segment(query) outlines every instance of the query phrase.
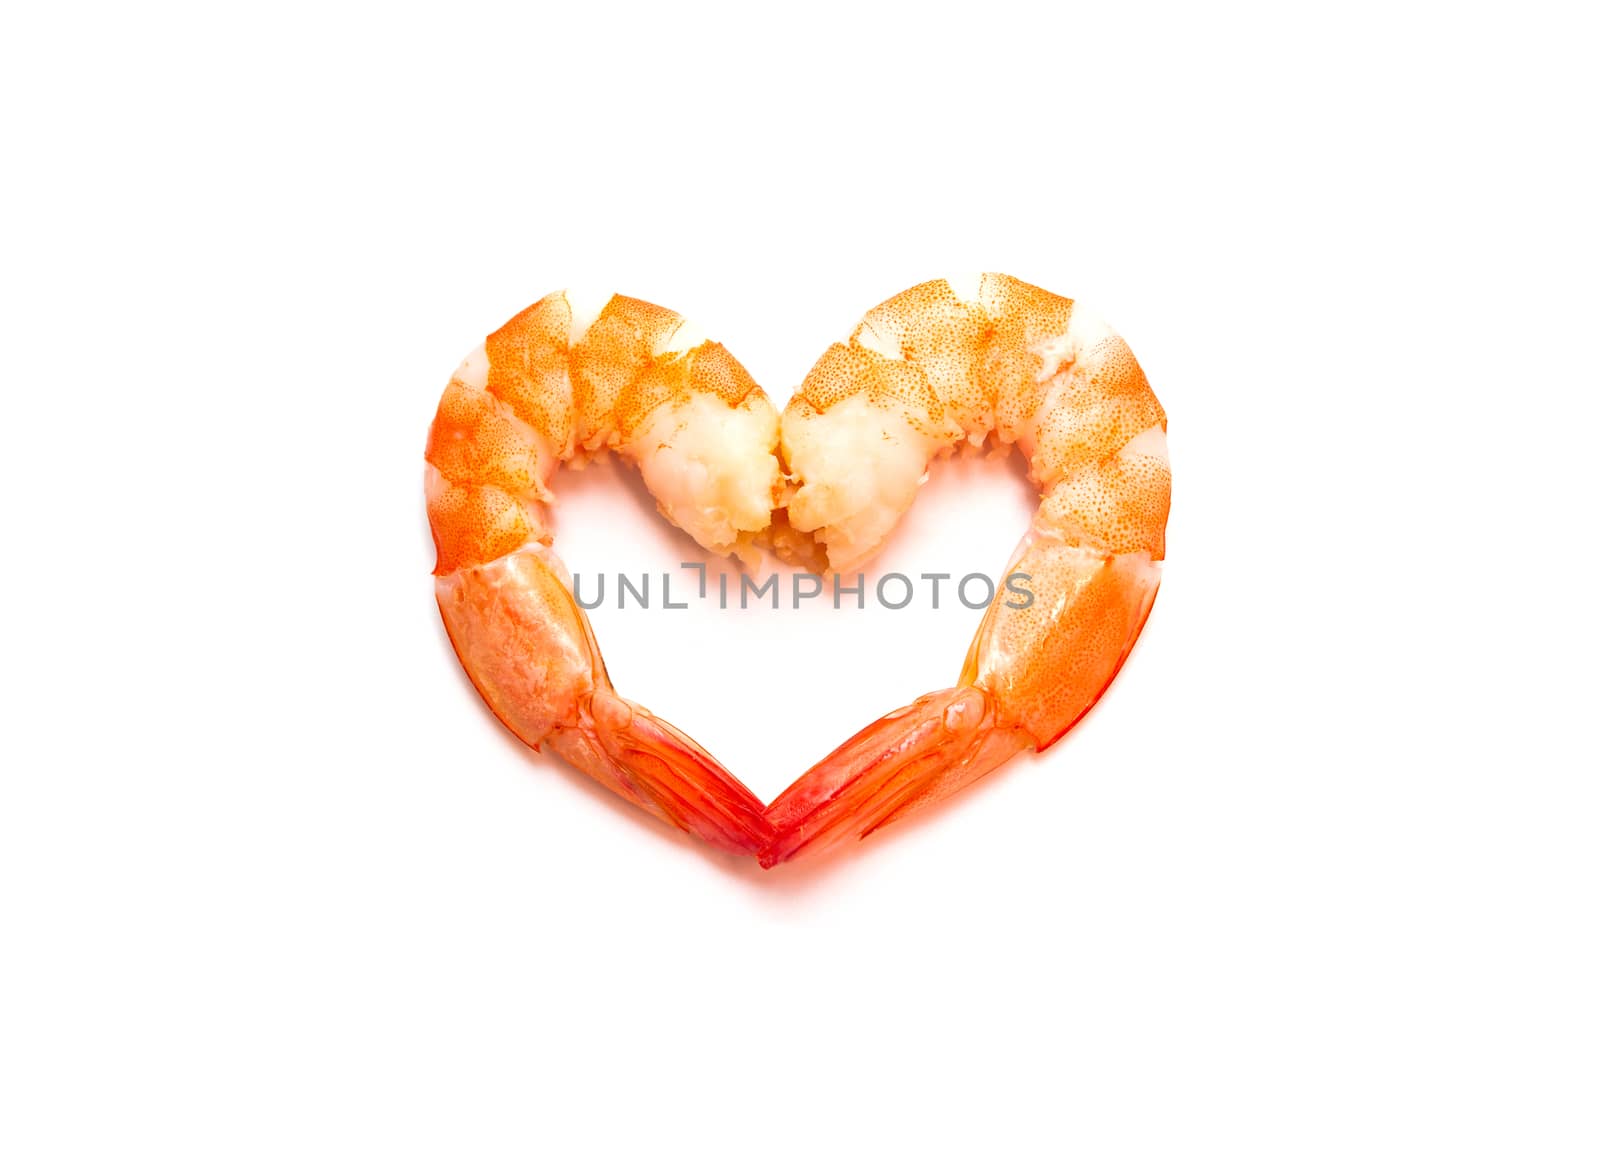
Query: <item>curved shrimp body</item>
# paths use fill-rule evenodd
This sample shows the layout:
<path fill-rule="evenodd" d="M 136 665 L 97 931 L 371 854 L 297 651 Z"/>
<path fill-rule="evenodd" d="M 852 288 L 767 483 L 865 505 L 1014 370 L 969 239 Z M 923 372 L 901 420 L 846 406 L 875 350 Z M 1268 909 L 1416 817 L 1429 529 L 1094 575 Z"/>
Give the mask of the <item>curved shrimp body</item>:
<path fill-rule="evenodd" d="M 1107 688 L 1143 627 L 1159 583 L 1170 487 L 1163 412 L 1126 343 L 1101 322 L 1061 297 L 1001 274 L 927 282 L 869 311 L 847 342 L 828 349 L 783 412 L 781 445 L 794 487 L 787 522 L 822 544 L 833 569 L 849 569 L 872 557 L 911 502 L 931 459 L 960 445 L 1015 444 L 1025 456 L 1041 503 L 1006 572 L 1022 591 L 998 591 L 978 629 L 956 687 L 935 692 L 865 728 L 801 777 L 767 809 L 775 837 L 760 857 L 764 867 L 853 839 L 967 785 L 1025 748 L 1044 750 L 1077 721 Z"/>
<path fill-rule="evenodd" d="M 560 463 L 613 449 L 637 465 L 663 514 L 711 552 L 747 556 L 768 528 L 781 475 L 776 457 L 778 416 L 767 397 L 732 356 L 669 310 L 621 296 L 588 304 L 557 292 L 517 315 L 464 361 L 445 390 L 427 442 L 427 511 L 437 550 L 436 595 L 449 637 L 475 687 L 501 721 L 535 750 L 544 743 L 619 795 L 679 827 L 734 853 L 757 854 L 771 838 L 762 803 L 691 739 L 613 690 L 587 618 L 571 594 L 570 577 L 551 547 L 549 480 Z"/>

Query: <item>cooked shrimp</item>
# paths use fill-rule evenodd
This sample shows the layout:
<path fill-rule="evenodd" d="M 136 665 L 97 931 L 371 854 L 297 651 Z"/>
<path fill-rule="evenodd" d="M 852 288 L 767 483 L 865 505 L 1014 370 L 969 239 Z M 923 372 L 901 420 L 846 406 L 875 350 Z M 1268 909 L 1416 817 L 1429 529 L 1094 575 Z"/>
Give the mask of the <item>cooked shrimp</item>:
<path fill-rule="evenodd" d="M 971 783 L 1025 748 L 1042 751 L 1063 735 L 1099 698 L 1119 669 L 1145 622 L 1159 584 L 1170 483 L 1163 411 L 1124 340 L 1069 300 L 1000 274 L 963 281 L 936 280 L 907 290 L 869 312 L 848 339 L 826 351 L 783 412 L 782 448 L 795 488 L 787 506 L 787 522 L 820 542 L 834 570 L 850 569 L 874 555 L 910 504 L 932 458 L 961 444 L 1017 444 L 1042 502 L 1006 573 L 1029 593 L 997 591 L 972 643 L 956 687 L 932 693 L 868 726 L 803 775 L 767 809 L 775 837 L 760 857 L 765 867 L 859 837 Z"/>
<path fill-rule="evenodd" d="M 426 505 L 437 552 L 436 595 L 449 637 L 470 679 L 498 719 L 535 750 L 543 743 L 616 793 L 686 831 L 729 851 L 755 855 L 771 838 L 762 803 L 691 739 L 613 690 L 587 618 L 572 596 L 568 573 L 551 547 L 549 479 L 561 462 L 609 449 L 637 464 L 662 513 L 712 553 L 746 555 L 768 526 L 781 476 L 777 458 L 778 413 L 739 363 L 670 310 L 621 296 L 590 304 L 557 292 L 517 315 L 464 361 L 444 392 L 427 444 Z"/>

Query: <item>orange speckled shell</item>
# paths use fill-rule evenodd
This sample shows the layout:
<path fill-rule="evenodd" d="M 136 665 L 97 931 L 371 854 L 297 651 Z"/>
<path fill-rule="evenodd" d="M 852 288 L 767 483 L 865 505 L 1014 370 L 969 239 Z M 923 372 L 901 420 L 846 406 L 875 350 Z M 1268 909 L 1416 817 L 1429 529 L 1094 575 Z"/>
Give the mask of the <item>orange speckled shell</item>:
<path fill-rule="evenodd" d="M 943 404 L 921 371 L 914 365 L 905 361 L 886 358 L 852 341 L 848 346 L 837 344 L 830 347 L 809 373 L 786 410 L 823 412 L 844 399 L 861 393 L 876 406 L 896 406 L 902 408 L 910 419 L 922 421 L 931 426 L 943 419 Z"/>
<path fill-rule="evenodd" d="M 725 348 L 714 342 L 706 342 L 683 354 L 662 356 L 649 361 L 637 376 L 615 397 L 614 412 L 622 438 L 632 434 L 649 414 L 662 403 L 698 395 L 712 395 L 732 406 L 737 406 L 753 393 L 760 393 L 760 389 L 748 373 Z"/>
<path fill-rule="evenodd" d="M 1004 603 L 1015 596 L 999 591 L 972 646 L 961 683 L 976 684 L 995 696 L 1003 724 L 1023 726 L 1041 747 L 1057 738 L 1090 707 L 1116 673 L 1148 614 L 1159 580 L 1171 476 L 1162 452 L 1125 450 L 1137 435 L 1166 425 L 1165 415 L 1127 344 L 1089 318 L 1075 323 L 1073 301 L 1001 274 L 984 274 L 974 301 L 963 301 L 944 279 L 916 285 L 867 312 L 845 345 L 834 345 L 818 360 L 784 415 L 820 414 L 854 395 L 899 412 L 921 432 L 945 445 L 990 436 L 1021 447 L 1042 498 L 1029 535 L 1007 572 L 1027 574 L 1035 605 L 1016 609 Z"/>
<path fill-rule="evenodd" d="M 551 294 L 520 313 L 486 339 L 485 349 L 489 364 L 486 390 L 504 403 L 536 433 L 553 443 L 558 460 L 569 455 L 574 426 L 573 394 L 568 357 L 571 312 L 564 295 Z"/>
<path fill-rule="evenodd" d="M 833 344 L 813 367 L 786 409 L 786 413 L 822 412 L 859 393 L 876 405 L 894 403 L 925 433 L 980 441 L 992 432 L 1005 444 L 1021 440 L 1028 451 L 1039 451 L 1031 466 L 1036 482 L 1046 487 L 1087 462 L 1113 453 L 1140 431 L 1165 422 L 1160 408 L 1127 344 L 1113 334 L 1061 371 L 1048 371 L 1041 344 L 1067 336 L 1073 313 L 1073 301 L 1002 274 L 983 274 L 977 302 L 962 302 L 944 279 L 916 284 L 866 313 L 847 344 Z M 868 333 L 880 343 L 899 349 L 899 357 L 885 357 L 872 346 Z"/>
<path fill-rule="evenodd" d="M 437 553 L 436 576 L 499 559 L 531 540 L 549 541 L 548 523 L 541 505 L 550 496 L 546 482 L 556 465 L 578 451 L 621 446 L 654 408 L 674 399 L 710 393 L 735 406 L 762 389 L 722 345 L 706 341 L 684 352 L 655 353 L 684 322 L 679 313 L 620 294 L 610 299 L 577 345 L 571 345 L 572 313 L 565 294 L 555 292 L 519 313 L 485 340 L 488 371 L 482 390 L 454 377 L 445 390 L 428 436 L 425 457 L 436 475 L 429 488 L 428 513 Z"/>
<path fill-rule="evenodd" d="M 589 448 L 613 445 L 617 437 L 616 401 L 628 385 L 650 370 L 654 353 L 682 323 L 681 315 L 650 303 L 619 295 L 612 298 L 578 344 L 572 348 L 570 364 L 579 443 Z"/>

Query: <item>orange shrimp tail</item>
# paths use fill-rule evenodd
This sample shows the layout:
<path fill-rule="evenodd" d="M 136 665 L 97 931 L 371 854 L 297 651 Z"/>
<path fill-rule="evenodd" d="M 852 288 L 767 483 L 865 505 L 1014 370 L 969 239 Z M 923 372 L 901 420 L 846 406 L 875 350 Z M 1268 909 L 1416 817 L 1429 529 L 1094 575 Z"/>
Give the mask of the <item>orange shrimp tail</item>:
<path fill-rule="evenodd" d="M 765 816 L 764 804 L 711 755 L 688 736 L 641 707 L 627 703 L 606 689 L 591 696 L 577 725 L 551 733 L 547 742 L 564 758 L 620 796 L 707 843 L 737 855 L 758 856 L 771 841 L 771 828 Z"/>
<path fill-rule="evenodd" d="M 957 687 L 934 692 L 864 728 L 804 774 L 766 809 L 774 837 L 759 857 L 764 869 L 803 855 L 816 854 L 867 835 L 911 811 L 945 798 L 985 775 L 1033 742 L 1021 728 L 997 726 L 994 698 L 976 687 Z"/>

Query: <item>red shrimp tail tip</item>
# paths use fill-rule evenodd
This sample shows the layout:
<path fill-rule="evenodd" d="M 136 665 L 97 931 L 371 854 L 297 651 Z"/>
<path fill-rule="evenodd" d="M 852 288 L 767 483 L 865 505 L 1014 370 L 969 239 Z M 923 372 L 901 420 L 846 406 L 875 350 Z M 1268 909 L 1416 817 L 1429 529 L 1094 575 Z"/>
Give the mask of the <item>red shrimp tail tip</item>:
<path fill-rule="evenodd" d="M 818 854 L 870 833 L 916 809 L 945 798 L 987 774 L 1031 742 L 1020 729 L 998 727 L 993 698 L 977 687 L 957 687 L 932 693 L 864 728 L 800 777 L 766 809 L 774 837 L 758 858 L 767 869 L 802 855 Z"/>
<path fill-rule="evenodd" d="M 547 739 L 559 754 L 620 796 L 713 846 L 737 855 L 758 856 L 771 840 L 771 829 L 761 801 L 709 753 L 680 730 L 641 707 L 621 700 L 614 693 L 598 692 L 588 702 L 579 725 L 556 732 Z"/>

